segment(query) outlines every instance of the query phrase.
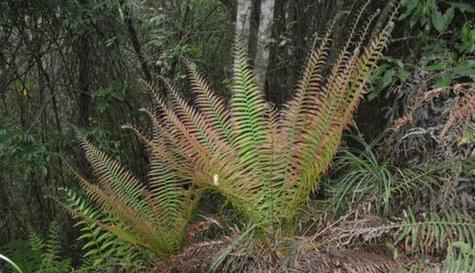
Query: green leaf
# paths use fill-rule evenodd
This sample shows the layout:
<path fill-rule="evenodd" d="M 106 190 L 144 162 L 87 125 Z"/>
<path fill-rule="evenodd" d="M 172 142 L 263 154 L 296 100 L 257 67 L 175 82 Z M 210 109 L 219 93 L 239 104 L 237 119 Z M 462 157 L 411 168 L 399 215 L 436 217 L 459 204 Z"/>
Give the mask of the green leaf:
<path fill-rule="evenodd" d="M 460 50 L 461 52 L 470 53 L 474 52 L 475 50 L 475 29 L 473 28 L 469 22 L 465 23 L 460 32 L 460 38 L 462 42 Z"/>
<path fill-rule="evenodd" d="M 446 27 L 444 23 L 444 19 L 443 16 L 440 11 L 436 8 L 432 13 L 432 23 L 435 29 L 440 33 L 442 33 L 445 29 Z"/>
<path fill-rule="evenodd" d="M 381 78 L 384 73 L 387 70 L 391 67 L 389 64 L 386 63 L 379 66 L 373 71 L 372 76 L 373 77 L 376 79 Z"/>
<path fill-rule="evenodd" d="M 436 63 L 431 65 L 425 66 L 424 70 L 425 69 L 427 71 L 442 71 L 446 69 L 446 64 L 442 63 Z"/>
<path fill-rule="evenodd" d="M 452 75 L 448 75 L 441 78 L 440 78 L 434 83 L 433 88 L 437 88 L 446 87 L 450 85 L 451 84 L 453 80 L 453 76 Z"/>
<path fill-rule="evenodd" d="M 452 7 L 446 11 L 444 15 L 440 12 L 438 8 L 434 8 L 433 12 L 432 13 L 432 23 L 436 30 L 440 33 L 444 32 L 447 28 L 452 22 L 454 18 L 455 13 L 455 9 L 456 8 Z"/>
<path fill-rule="evenodd" d="M 455 8 L 459 9 L 460 12 L 466 12 L 475 13 L 475 6 L 465 3 L 451 3 L 452 7 Z"/>
<path fill-rule="evenodd" d="M 419 19 L 419 17 L 414 15 L 414 16 L 411 17 L 410 22 L 410 27 L 412 28 L 418 23 Z"/>
<path fill-rule="evenodd" d="M 410 74 L 408 71 L 403 68 L 399 69 L 398 73 L 399 79 L 403 82 L 407 80 L 409 78 Z"/>
<path fill-rule="evenodd" d="M 415 8 L 416 8 L 419 2 L 419 0 L 406 0 L 404 4 L 407 10 L 407 11 L 411 11 Z"/>
<path fill-rule="evenodd" d="M 393 69 L 388 69 L 384 74 L 382 80 L 382 86 L 381 88 L 383 89 L 387 87 L 392 83 L 393 77 L 395 73 L 395 70 Z"/>
<path fill-rule="evenodd" d="M 462 252 L 467 253 L 473 253 L 473 248 L 468 244 L 462 241 L 458 241 L 451 244 L 450 245 L 450 246 L 455 247 L 461 250 Z"/>
<path fill-rule="evenodd" d="M 404 4 L 406 8 L 406 11 L 397 19 L 400 20 L 400 21 L 405 19 L 411 15 L 412 14 L 414 10 L 417 6 L 419 2 L 419 0 L 406 0 Z"/>
<path fill-rule="evenodd" d="M 457 75 L 464 77 L 469 77 L 475 75 L 475 68 L 473 65 L 469 64 L 464 64 L 466 65 L 459 65 L 452 69 L 452 72 Z"/>
<path fill-rule="evenodd" d="M 452 7 L 445 12 L 444 17 L 443 15 L 445 27 L 448 27 L 452 22 L 454 18 L 455 13 L 455 9 L 456 8 Z"/>

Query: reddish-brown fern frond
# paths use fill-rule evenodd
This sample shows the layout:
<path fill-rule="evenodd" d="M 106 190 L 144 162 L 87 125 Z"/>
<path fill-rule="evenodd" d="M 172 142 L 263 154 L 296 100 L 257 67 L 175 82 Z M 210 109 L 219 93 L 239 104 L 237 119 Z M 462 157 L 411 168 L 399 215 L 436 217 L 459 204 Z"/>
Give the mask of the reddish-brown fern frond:
<path fill-rule="evenodd" d="M 462 84 L 457 84 L 453 86 L 438 88 L 424 93 L 415 99 L 415 101 L 409 109 L 407 114 L 396 120 L 393 127 L 396 132 L 404 126 L 413 121 L 413 117 L 417 110 L 418 110 L 428 103 L 441 96 L 441 95 L 452 94 L 456 95 L 458 97 L 445 123 L 438 136 L 440 142 L 441 142 L 453 126 L 460 125 L 465 128 L 467 123 L 475 112 L 475 93 L 472 92 L 475 90 L 475 83 L 464 83 Z"/>
<path fill-rule="evenodd" d="M 94 219 L 101 228 L 110 232 L 120 239 L 133 245 L 149 249 L 159 256 L 168 256 L 182 248 L 187 232 L 187 228 L 195 210 L 202 191 L 195 187 L 185 174 L 189 174 L 191 164 L 183 164 L 180 157 L 175 155 L 174 145 L 183 143 L 173 141 L 174 133 L 170 133 L 167 127 L 157 120 L 155 114 L 148 112 L 154 121 L 152 140 L 146 137 L 140 130 L 130 125 L 122 126 L 134 131 L 141 142 L 145 144 L 148 152 L 150 163 L 148 174 L 148 187 L 123 168 L 118 161 L 114 160 L 95 147 L 83 136 L 77 132 L 79 142 L 92 169 L 99 183 L 93 184 L 80 176 L 75 175 L 80 185 L 85 191 L 91 202 L 98 208 L 104 216 L 100 219 Z M 82 215 L 87 219 L 88 212 L 76 206 L 73 210 L 76 215 Z"/>
<path fill-rule="evenodd" d="M 395 131 L 399 131 L 402 127 L 408 124 L 413 122 L 413 116 L 416 111 L 424 105 L 434 99 L 444 94 L 446 94 L 452 91 L 451 88 L 443 87 L 442 87 L 424 93 L 415 100 L 415 101 L 409 109 L 408 113 L 395 121 L 394 124 L 393 128 Z"/>
<path fill-rule="evenodd" d="M 194 102 L 197 108 L 203 115 L 212 128 L 221 134 L 219 136 L 229 141 L 231 140 L 231 130 L 229 127 L 230 111 L 228 111 L 224 102 L 220 97 L 216 96 L 209 85 L 206 81 L 191 64 L 187 62 L 188 76 L 193 91 L 196 95 Z"/>
<path fill-rule="evenodd" d="M 466 123 L 475 113 L 475 93 L 470 92 L 466 92 L 456 103 L 451 111 L 447 121 L 444 126 L 440 133 L 439 138 L 439 142 L 443 139 L 451 127 L 455 126 L 457 124 Z"/>

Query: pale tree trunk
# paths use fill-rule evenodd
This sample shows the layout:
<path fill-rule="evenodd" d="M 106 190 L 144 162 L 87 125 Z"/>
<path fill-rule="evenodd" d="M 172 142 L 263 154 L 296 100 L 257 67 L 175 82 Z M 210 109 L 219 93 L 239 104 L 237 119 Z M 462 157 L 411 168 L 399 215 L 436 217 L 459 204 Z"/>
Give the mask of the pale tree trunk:
<path fill-rule="evenodd" d="M 272 34 L 272 29 L 274 14 L 275 0 L 261 0 L 259 26 L 257 36 L 257 46 L 256 55 L 254 60 L 256 81 L 257 86 L 262 90 L 264 90 L 267 70 L 269 64 L 270 58 L 270 51 L 269 44 Z"/>
<path fill-rule="evenodd" d="M 246 53 L 248 53 L 249 47 L 250 26 L 251 14 L 252 0 L 238 0 L 237 3 L 236 27 L 236 42 L 240 42 L 241 46 Z"/>

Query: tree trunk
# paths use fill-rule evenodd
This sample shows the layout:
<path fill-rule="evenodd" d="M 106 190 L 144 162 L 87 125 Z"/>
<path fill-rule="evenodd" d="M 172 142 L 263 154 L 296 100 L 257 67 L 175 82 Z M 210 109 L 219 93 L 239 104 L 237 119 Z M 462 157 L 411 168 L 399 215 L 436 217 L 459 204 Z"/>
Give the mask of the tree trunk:
<path fill-rule="evenodd" d="M 270 59 L 269 66 L 273 68 L 267 72 L 266 79 L 266 86 L 268 91 L 272 89 L 272 92 L 266 92 L 266 96 L 268 100 L 279 106 L 286 100 L 290 94 L 289 90 L 292 85 L 288 75 L 291 74 L 289 63 L 282 60 L 288 60 L 288 49 L 287 45 L 288 41 L 286 37 L 288 15 L 288 0 L 275 0 L 274 15 L 274 20 L 272 28 L 272 36 L 276 39 L 276 43 L 273 43 L 270 48 Z"/>
<path fill-rule="evenodd" d="M 244 51 L 247 53 L 249 49 L 250 24 L 251 16 L 252 0 L 238 0 L 237 6 L 236 27 L 236 42 L 240 44 Z"/>
<path fill-rule="evenodd" d="M 275 0 L 261 0 L 260 13 L 260 17 L 258 30 L 257 37 L 257 46 L 256 55 L 254 60 L 256 81 L 257 86 L 262 90 L 265 90 L 265 85 L 267 70 L 269 64 L 270 56 L 270 51 L 269 44 L 272 34 L 272 29 L 274 14 Z"/>
<path fill-rule="evenodd" d="M 79 78 L 78 76 L 79 84 L 79 92 L 80 92 L 78 101 L 79 113 L 79 122 L 81 126 L 88 127 L 89 123 L 90 111 L 89 112 L 91 98 L 90 95 L 90 79 L 89 72 L 91 68 L 88 56 L 89 48 L 89 44 L 86 37 L 80 37 L 78 56 L 79 60 Z"/>
<path fill-rule="evenodd" d="M 133 47 L 138 60 L 142 69 L 145 81 L 149 84 L 152 84 L 152 75 L 148 65 L 147 60 L 142 48 L 137 31 L 134 25 L 132 20 L 132 16 L 130 8 L 125 4 L 125 1 L 120 1 L 120 5 L 123 7 L 124 13 L 124 20 L 127 27 L 128 33 Z"/>
<path fill-rule="evenodd" d="M 77 55 L 79 63 L 79 73 L 78 77 L 79 91 L 78 105 L 79 111 L 79 125 L 85 127 L 89 127 L 90 110 L 91 94 L 90 96 L 91 82 L 91 69 L 92 67 L 90 55 L 91 47 L 90 48 L 91 40 L 88 34 L 81 34 L 78 42 L 77 49 Z M 80 5 L 86 6 L 89 4 L 89 0 L 80 0 Z"/>

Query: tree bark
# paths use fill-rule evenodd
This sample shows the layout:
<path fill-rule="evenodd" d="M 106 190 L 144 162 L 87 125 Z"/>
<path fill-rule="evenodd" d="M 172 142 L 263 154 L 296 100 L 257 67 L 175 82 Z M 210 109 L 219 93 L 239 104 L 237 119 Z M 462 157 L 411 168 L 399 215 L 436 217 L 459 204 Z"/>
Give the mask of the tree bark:
<path fill-rule="evenodd" d="M 276 43 L 273 43 L 270 48 L 270 59 L 269 66 L 273 68 L 267 71 L 266 80 L 267 91 L 272 90 L 272 92 L 266 92 L 266 96 L 268 100 L 279 106 L 285 101 L 286 101 L 290 93 L 288 88 L 281 88 L 291 86 L 288 75 L 292 73 L 289 67 L 289 63 L 283 60 L 288 60 L 288 50 L 287 43 L 289 42 L 286 34 L 287 30 L 288 10 L 288 0 L 275 0 L 274 15 L 274 20 L 272 28 L 272 36 L 276 39 Z"/>
<path fill-rule="evenodd" d="M 235 1 L 225 0 L 220 0 L 221 3 L 227 8 L 229 12 L 232 16 L 233 19 L 234 17 L 235 19 L 236 15 L 237 6 Z"/>
<path fill-rule="evenodd" d="M 255 70 L 256 84 L 261 90 L 265 89 L 266 76 L 269 63 L 270 59 L 270 52 L 269 43 L 272 36 L 272 30 L 274 15 L 275 0 L 261 0 L 260 13 L 260 17 L 258 30 L 257 37 L 257 46 L 256 55 L 254 60 Z"/>
<path fill-rule="evenodd" d="M 133 48 L 141 66 L 144 76 L 145 81 L 150 84 L 152 83 L 152 75 L 148 65 L 147 60 L 143 51 L 138 35 L 137 31 L 134 25 L 132 20 L 132 16 L 130 8 L 126 6 L 125 1 L 120 1 L 121 5 L 125 11 L 124 14 L 124 19 Z"/>
<path fill-rule="evenodd" d="M 77 56 L 79 64 L 79 73 L 78 77 L 79 85 L 79 95 L 78 99 L 79 117 L 79 122 L 80 126 L 85 127 L 89 127 L 91 97 L 90 93 L 91 85 L 91 69 L 92 67 L 90 53 L 91 49 L 90 44 L 90 38 L 88 34 L 81 34 L 78 42 L 77 49 Z M 86 6 L 89 4 L 89 0 L 80 0 L 80 5 Z"/>
<path fill-rule="evenodd" d="M 239 43 L 245 52 L 247 53 L 249 49 L 250 25 L 252 5 L 252 0 L 238 0 L 237 6 L 236 25 L 236 43 Z"/>

